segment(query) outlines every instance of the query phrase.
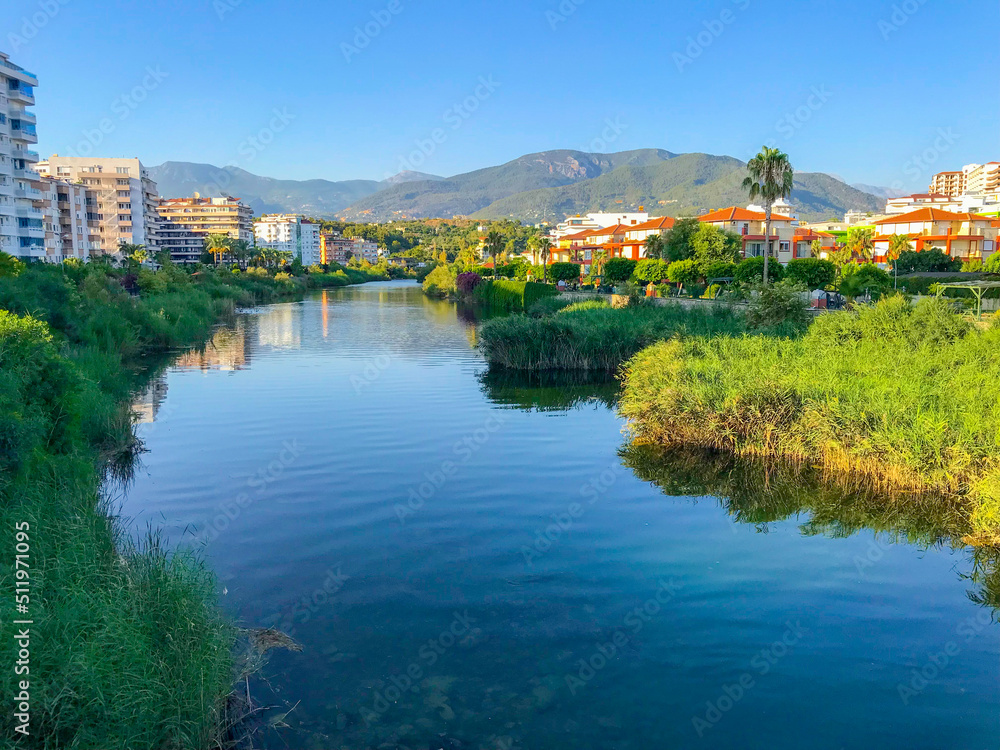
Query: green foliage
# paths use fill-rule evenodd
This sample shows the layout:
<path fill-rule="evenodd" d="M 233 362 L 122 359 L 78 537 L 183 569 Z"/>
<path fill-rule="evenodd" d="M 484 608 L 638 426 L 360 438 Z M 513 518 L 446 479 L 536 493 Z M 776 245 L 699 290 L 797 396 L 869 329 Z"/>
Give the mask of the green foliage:
<path fill-rule="evenodd" d="M 443 298 L 454 295 L 456 291 L 456 283 L 457 275 L 455 267 L 444 265 L 438 265 L 426 275 L 422 283 L 423 293 L 430 297 Z"/>
<path fill-rule="evenodd" d="M 562 281 L 570 282 L 579 280 L 581 272 L 581 267 L 579 264 L 567 262 L 558 262 L 550 265 L 548 269 L 548 278 L 555 283 Z"/>
<path fill-rule="evenodd" d="M 811 319 L 806 286 L 794 280 L 788 279 L 775 283 L 757 284 L 752 287 L 753 295 L 746 316 L 747 325 L 753 329 L 773 327 L 786 323 L 796 329 L 805 329 Z"/>
<path fill-rule="evenodd" d="M 663 258 L 670 262 L 691 259 L 694 255 L 694 249 L 692 243 L 693 237 L 702 224 L 697 218 L 686 218 L 676 221 L 673 227 L 664 235 L 663 250 Z"/>
<path fill-rule="evenodd" d="M 982 270 L 986 273 L 1000 273 L 1000 252 L 995 252 L 984 261 Z"/>
<path fill-rule="evenodd" d="M 561 314 L 566 313 L 571 313 L 589 310 L 611 308 L 610 304 L 604 300 L 592 299 L 574 303 L 557 311 Z"/>
<path fill-rule="evenodd" d="M 840 293 L 849 298 L 853 299 L 869 294 L 872 300 L 877 300 L 892 290 L 893 286 L 892 279 L 887 272 L 872 264 L 849 264 L 843 268 L 839 289 Z"/>
<path fill-rule="evenodd" d="M 523 282 L 501 279 L 487 280 L 476 286 L 473 295 L 476 300 L 494 310 L 513 311 L 523 311 L 532 309 L 534 305 L 544 298 L 551 297 L 559 293 L 553 286 L 536 282 Z"/>
<path fill-rule="evenodd" d="M 875 489 L 913 493 L 942 508 L 958 502 L 961 526 L 993 545 L 1000 539 L 1000 473 L 996 437 L 1000 432 L 1000 412 L 983 406 L 1000 401 L 1000 387 L 994 374 L 1000 370 L 1000 326 L 978 332 L 939 300 L 925 300 L 913 307 L 902 297 L 894 296 L 853 311 L 819 316 L 803 337 L 790 339 L 746 336 L 682 337 L 648 347 L 627 364 L 620 410 L 641 442 L 696 446 L 754 456 L 781 457 L 857 478 Z"/>
<path fill-rule="evenodd" d="M 734 262 L 727 262 L 723 261 L 709 264 L 702 269 L 703 276 L 707 282 L 712 279 L 725 278 L 733 278 L 738 264 Z"/>
<path fill-rule="evenodd" d="M 669 281 L 679 284 L 690 284 L 696 282 L 700 277 L 700 270 L 698 262 L 692 259 L 674 261 L 668 265 L 668 277 Z"/>
<path fill-rule="evenodd" d="M 835 283 L 837 271 L 835 264 L 830 261 L 817 258 L 800 258 L 791 260 L 786 267 L 786 278 L 801 284 L 809 290 L 825 289 Z"/>
<path fill-rule="evenodd" d="M 751 285 L 763 282 L 764 257 L 750 257 L 737 264 L 737 267 L 733 276 L 736 283 Z M 768 263 L 769 282 L 779 282 L 785 278 L 785 269 L 778 261 Z"/>
<path fill-rule="evenodd" d="M 896 263 L 896 269 L 898 273 L 903 274 L 917 272 L 957 272 L 962 270 L 961 261 L 945 254 L 942 250 L 935 248 L 925 249 L 920 252 L 910 251 L 901 253 Z"/>
<path fill-rule="evenodd" d="M 739 235 L 719 228 L 711 224 L 702 224 L 694 234 L 691 240 L 691 245 L 694 252 L 694 257 L 703 276 L 709 267 L 718 263 L 735 263 L 741 258 L 742 241 Z"/>
<path fill-rule="evenodd" d="M 603 276 L 608 283 L 615 284 L 624 282 L 631 278 L 638 262 L 634 260 L 625 258 L 611 258 L 604 264 Z"/>
<path fill-rule="evenodd" d="M 4 252 L 0 252 L 0 277 L 18 276 L 24 270 L 25 266 L 23 262 L 12 256 Z"/>
<path fill-rule="evenodd" d="M 648 283 L 657 283 L 668 278 L 668 268 L 669 264 L 666 261 L 657 259 L 645 259 L 638 261 L 634 271 L 634 279 Z"/>
<path fill-rule="evenodd" d="M 983 261 L 980 259 L 971 259 L 962 262 L 961 269 L 962 273 L 977 273 L 983 271 Z"/>

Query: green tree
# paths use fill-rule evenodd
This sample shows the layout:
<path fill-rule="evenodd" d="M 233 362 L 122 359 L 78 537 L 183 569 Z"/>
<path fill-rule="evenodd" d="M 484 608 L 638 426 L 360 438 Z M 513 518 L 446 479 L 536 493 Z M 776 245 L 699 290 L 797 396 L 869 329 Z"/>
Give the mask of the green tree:
<path fill-rule="evenodd" d="M 845 246 L 851 251 L 852 258 L 856 257 L 865 261 L 870 262 L 874 259 L 874 229 L 867 227 L 853 227 L 848 230 Z"/>
<path fill-rule="evenodd" d="M 691 245 L 694 251 L 694 258 L 703 274 L 709 266 L 715 263 L 721 262 L 734 263 L 741 259 L 742 241 L 739 235 L 719 228 L 710 224 L 702 224 L 694 234 L 691 241 Z"/>
<path fill-rule="evenodd" d="M 809 290 L 824 289 L 833 284 L 836 278 L 837 267 L 830 261 L 817 258 L 801 258 L 790 261 L 786 268 L 786 279 L 802 284 Z"/>
<path fill-rule="evenodd" d="M 912 249 L 910 237 L 904 234 L 894 234 L 890 239 L 887 252 L 887 259 L 893 263 L 894 270 L 902 253 L 910 251 Z"/>
<path fill-rule="evenodd" d="M 614 284 L 626 282 L 631 278 L 636 266 L 636 261 L 624 258 L 611 258 L 605 263 L 604 270 L 604 277 L 606 281 Z"/>
<path fill-rule="evenodd" d="M 794 184 L 794 172 L 787 155 L 778 149 L 764 146 L 759 154 L 750 160 L 747 166 L 748 175 L 743 182 L 743 188 L 748 191 L 750 201 L 761 201 L 765 209 L 765 229 L 763 277 L 763 283 L 769 283 L 769 268 L 770 242 L 773 204 L 780 199 L 788 197 L 792 192 Z"/>
<path fill-rule="evenodd" d="M 669 278 L 668 269 L 668 265 L 665 261 L 658 259 L 649 258 L 638 261 L 634 273 L 634 277 L 638 280 L 650 283 L 658 283 L 663 280 Z"/>
<path fill-rule="evenodd" d="M 645 245 L 645 257 L 651 259 L 662 259 L 665 245 L 663 234 L 656 233 L 647 237 Z"/>
<path fill-rule="evenodd" d="M 488 232 L 484 242 L 484 248 L 493 261 L 494 276 L 497 276 L 498 262 L 498 258 L 503 251 L 506 244 L 504 236 L 497 229 L 492 229 Z"/>
<path fill-rule="evenodd" d="M 668 267 L 668 280 L 682 287 L 686 284 L 691 284 L 697 282 L 700 277 L 700 271 L 697 263 L 693 258 L 671 262 Z"/>
<path fill-rule="evenodd" d="M 677 221 L 674 225 L 664 236 L 662 246 L 661 257 L 669 261 L 674 261 L 688 259 L 692 257 L 694 253 L 691 243 L 692 238 L 702 223 L 696 218 L 685 218 Z"/>
<path fill-rule="evenodd" d="M 751 285 L 757 283 L 763 283 L 764 272 L 766 257 L 752 257 L 744 260 L 738 264 L 733 275 L 734 281 L 741 284 Z M 785 269 L 779 262 L 770 267 L 771 282 L 779 282 L 784 278 Z"/>
<path fill-rule="evenodd" d="M 548 261 L 551 255 L 552 241 L 547 237 L 542 237 L 539 243 L 539 252 L 543 267 L 543 282 L 547 282 L 547 275 Z"/>
<path fill-rule="evenodd" d="M 209 234 L 205 239 L 205 250 L 213 256 L 216 265 L 219 265 L 221 256 L 229 252 L 231 245 L 231 239 L 228 235 L 219 233 L 220 234 Z"/>
<path fill-rule="evenodd" d="M 0 252 L 0 277 L 10 277 L 17 276 L 25 270 L 25 264 L 15 257 L 4 252 Z"/>
<path fill-rule="evenodd" d="M 581 267 L 579 264 L 567 262 L 559 262 L 551 264 L 549 271 L 554 282 L 565 281 L 576 281 L 580 278 L 581 272 Z"/>
<path fill-rule="evenodd" d="M 874 265 L 875 264 L 854 264 L 845 268 L 843 272 L 839 292 L 849 298 L 854 299 L 869 295 L 874 302 L 892 289 L 892 283 L 888 273 Z"/>
<path fill-rule="evenodd" d="M 230 245 L 230 251 L 233 258 L 237 263 L 241 270 L 246 270 L 250 260 L 256 252 L 256 248 L 247 240 L 231 240 Z"/>

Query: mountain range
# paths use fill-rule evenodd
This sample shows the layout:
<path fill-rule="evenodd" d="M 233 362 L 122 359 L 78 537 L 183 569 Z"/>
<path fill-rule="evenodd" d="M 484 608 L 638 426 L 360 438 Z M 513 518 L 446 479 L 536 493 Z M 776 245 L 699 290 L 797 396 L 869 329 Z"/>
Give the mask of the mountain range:
<path fill-rule="evenodd" d="M 526 155 L 507 163 L 446 178 L 417 172 L 404 172 L 382 181 L 280 180 L 256 175 L 240 168 L 170 161 L 149 170 L 163 197 L 189 196 L 196 192 L 206 196 L 236 195 L 258 213 L 299 213 L 322 218 L 339 218 L 351 221 L 378 222 L 396 219 L 469 217 L 487 219 L 513 219 L 530 222 L 557 221 L 568 215 L 593 211 L 635 211 L 641 206 L 654 215 L 692 215 L 704 210 L 748 203 L 741 185 L 747 164 L 732 157 L 697 153 L 677 154 L 658 149 L 642 149 L 608 154 L 555 150 Z M 884 207 L 884 189 L 871 186 L 852 186 L 829 174 L 797 172 L 790 201 L 805 220 L 839 216 L 850 209 L 878 212 Z"/>

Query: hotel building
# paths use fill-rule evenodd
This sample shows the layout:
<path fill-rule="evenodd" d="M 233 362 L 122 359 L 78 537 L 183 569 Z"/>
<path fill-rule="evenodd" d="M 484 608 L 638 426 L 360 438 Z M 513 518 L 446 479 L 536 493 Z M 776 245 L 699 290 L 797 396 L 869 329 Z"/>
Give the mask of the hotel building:
<path fill-rule="evenodd" d="M 232 239 L 252 242 L 254 235 L 252 220 L 253 213 L 251 208 L 241 203 L 239 199 L 234 197 L 203 198 L 196 192 L 191 198 L 183 198 L 161 199 L 156 209 L 162 221 L 182 226 L 195 233 L 204 236 L 212 234 L 226 234 Z"/>
<path fill-rule="evenodd" d="M 37 143 L 36 118 L 27 108 L 35 103 L 34 90 L 38 83 L 35 75 L 12 63 L 7 55 L 0 53 L 0 250 L 25 260 L 42 259 L 47 255 L 44 205 L 44 197 L 39 187 L 40 176 L 34 167 L 39 155 L 28 147 Z"/>
<path fill-rule="evenodd" d="M 147 171 L 137 158 L 62 157 L 55 155 L 38 163 L 39 172 L 44 176 L 81 184 L 93 191 L 96 197 L 96 204 L 93 212 L 98 231 L 91 245 L 91 254 L 116 254 L 120 245 L 129 243 L 147 246 L 151 256 L 157 250 L 158 198 L 156 184 L 150 179 Z"/>
<path fill-rule="evenodd" d="M 290 253 L 292 258 L 299 258 L 305 266 L 321 263 L 320 244 L 320 225 L 298 215 L 277 214 L 263 216 L 253 224 L 258 247 L 259 246 Z"/>

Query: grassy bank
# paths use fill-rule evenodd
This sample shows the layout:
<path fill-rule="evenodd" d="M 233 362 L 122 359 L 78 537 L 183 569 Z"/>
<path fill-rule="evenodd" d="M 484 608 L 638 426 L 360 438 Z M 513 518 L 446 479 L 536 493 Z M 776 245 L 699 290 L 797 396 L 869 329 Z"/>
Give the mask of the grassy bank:
<path fill-rule="evenodd" d="M 743 316 L 725 307 L 687 308 L 677 305 L 655 306 L 640 305 L 619 309 L 597 306 L 591 303 L 540 317 L 519 315 L 489 320 L 479 331 L 480 347 L 490 365 L 521 370 L 573 369 L 614 372 L 627 360 L 645 347 L 676 335 L 701 336 L 742 333 L 747 330 Z"/>
<path fill-rule="evenodd" d="M 802 338 L 775 338 L 734 335 L 680 338 L 650 346 L 632 359 L 624 370 L 625 385 L 620 408 L 638 442 L 708 447 L 743 455 L 778 456 L 798 461 L 817 462 L 828 470 L 861 476 L 875 489 L 938 493 L 958 500 L 966 510 L 970 533 L 980 542 L 1000 541 L 1000 383 L 1000 326 L 979 332 L 937 300 L 926 300 L 914 307 L 898 296 L 871 307 L 819 317 Z"/>
<path fill-rule="evenodd" d="M 221 735 L 234 674 L 233 647 L 237 633 L 216 608 L 216 580 L 197 558 L 185 553 L 168 553 L 152 538 L 138 544 L 128 539 L 118 521 L 111 518 L 101 489 L 105 478 L 126 478 L 138 447 L 132 430 L 131 395 L 143 382 L 154 354 L 197 342 L 207 335 L 213 324 L 236 308 L 293 297 L 314 286 L 343 284 L 339 279 L 286 279 L 205 269 L 193 276 L 178 268 L 134 274 L 96 264 L 87 266 L 32 266 L 16 277 L 0 277 L 0 385 L 0 585 L 13 596 L 15 543 L 20 542 L 29 549 L 31 642 L 30 673 L 16 676 L 11 668 L 3 669 L 2 690 L 9 697 L 16 695 L 15 680 L 30 680 L 31 711 L 30 736 L 19 738 L 18 748 L 208 748 Z M 0 659 L 9 667 L 18 659 L 16 642 L 7 637 L 0 646 Z M 9 705 L 4 715 L 4 737 L 18 739 Z M 144 289 L 137 297 L 124 287 Z M 13 602 L 4 616 L 13 619 Z"/>

